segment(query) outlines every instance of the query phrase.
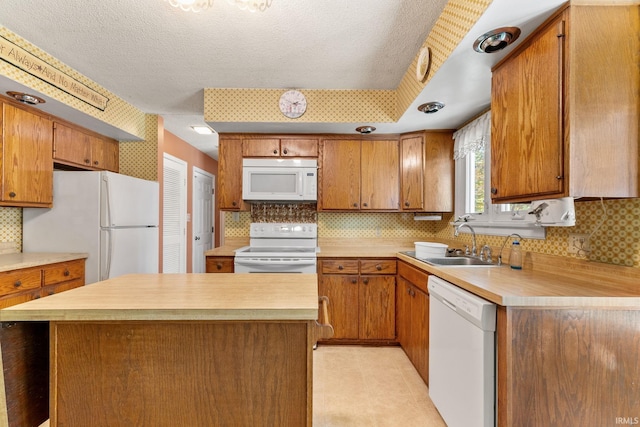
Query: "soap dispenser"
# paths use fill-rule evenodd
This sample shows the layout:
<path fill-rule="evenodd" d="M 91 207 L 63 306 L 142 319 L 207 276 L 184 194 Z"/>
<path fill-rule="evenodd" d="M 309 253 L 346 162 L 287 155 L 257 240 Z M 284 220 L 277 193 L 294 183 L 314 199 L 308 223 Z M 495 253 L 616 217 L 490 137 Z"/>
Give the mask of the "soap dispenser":
<path fill-rule="evenodd" d="M 509 261 L 510 261 L 510 265 L 512 269 L 521 270 L 522 268 L 522 253 L 520 243 L 518 240 L 513 241 Z"/>

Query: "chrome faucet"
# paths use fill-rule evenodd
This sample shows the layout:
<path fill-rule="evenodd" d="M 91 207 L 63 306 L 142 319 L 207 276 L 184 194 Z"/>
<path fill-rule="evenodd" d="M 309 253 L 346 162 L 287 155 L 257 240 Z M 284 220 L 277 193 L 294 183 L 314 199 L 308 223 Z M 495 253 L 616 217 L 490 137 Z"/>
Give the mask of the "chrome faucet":
<path fill-rule="evenodd" d="M 462 227 L 466 226 L 470 231 L 472 235 L 472 242 L 471 255 L 475 257 L 478 253 L 477 254 L 476 235 L 474 229 L 467 223 L 462 223 L 456 227 L 454 233 L 454 237 L 458 237 L 459 235 L 459 231 Z"/>

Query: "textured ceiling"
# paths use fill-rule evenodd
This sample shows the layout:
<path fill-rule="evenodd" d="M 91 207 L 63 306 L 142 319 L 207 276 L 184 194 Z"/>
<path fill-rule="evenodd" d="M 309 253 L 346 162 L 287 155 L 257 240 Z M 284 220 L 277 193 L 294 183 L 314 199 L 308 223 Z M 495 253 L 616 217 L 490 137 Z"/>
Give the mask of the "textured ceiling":
<path fill-rule="evenodd" d="M 0 24 L 42 49 L 144 112 L 163 115 L 167 129 L 214 157 L 217 153 L 211 138 L 192 135 L 187 126 L 203 123 L 204 88 L 282 88 L 373 90 L 395 90 L 446 4 L 446 0 L 273 0 L 273 6 L 262 14 L 242 11 L 222 0 L 216 0 L 212 9 L 196 14 L 177 10 L 162 0 L 117 0 L 101 1 L 79 0 L 2 0 L 0 4 Z M 419 115 L 382 127 L 387 132 L 456 126 L 488 105 L 490 68 L 501 56 L 481 58 L 479 54 L 466 52 L 478 62 L 474 65 L 463 59 L 463 68 L 478 68 L 484 84 L 474 85 L 447 102 L 454 105 L 470 100 L 466 108 L 451 109 L 432 123 L 421 123 Z M 470 34 L 471 40 L 494 26 L 521 24 L 531 29 L 563 1 L 557 0 L 494 0 L 477 34 Z M 344 132 L 346 128 L 329 124 L 318 126 L 294 124 L 289 127 L 255 123 L 238 123 L 235 131 L 292 132 Z M 454 93 L 465 75 L 445 71 L 443 75 L 450 77 L 438 83 L 437 89 L 448 85 Z M 427 89 L 423 97 L 432 96 Z M 446 97 L 436 92 L 433 96 Z"/>

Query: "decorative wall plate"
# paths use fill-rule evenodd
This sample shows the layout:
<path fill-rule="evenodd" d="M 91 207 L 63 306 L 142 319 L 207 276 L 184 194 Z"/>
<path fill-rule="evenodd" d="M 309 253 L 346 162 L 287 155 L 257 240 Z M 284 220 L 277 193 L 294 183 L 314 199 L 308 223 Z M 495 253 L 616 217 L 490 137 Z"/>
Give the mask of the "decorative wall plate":
<path fill-rule="evenodd" d="M 431 63 L 431 51 L 429 47 L 426 47 L 421 49 L 418 59 L 416 70 L 416 77 L 419 82 L 423 82 L 427 76 L 429 72 Z"/>

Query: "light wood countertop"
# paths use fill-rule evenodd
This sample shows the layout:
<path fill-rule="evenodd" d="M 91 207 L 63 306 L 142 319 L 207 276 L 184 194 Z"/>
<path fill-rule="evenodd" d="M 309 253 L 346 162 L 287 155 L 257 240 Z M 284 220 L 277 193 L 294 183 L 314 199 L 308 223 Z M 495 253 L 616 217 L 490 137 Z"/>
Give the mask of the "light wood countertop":
<path fill-rule="evenodd" d="M 316 320 L 318 316 L 318 290 L 316 274 L 202 274 L 139 274 L 125 275 L 0 310 L 0 321 L 64 321 L 68 320 L 83 321 L 175 320 Z"/>
<path fill-rule="evenodd" d="M 11 253 L 9 254 L 0 254 L 0 272 L 8 271 L 25 268 L 35 267 L 50 264 L 88 258 L 88 253 Z"/>
<path fill-rule="evenodd" d="M 538 269 L 526 268 L 522 270 L 513 270 L 507 265 L 488 267 L 456 267 L 434 266 L 398 252 L 399 259 L 452 283 L 481 297 L 502 306 L 517 307 L 623 307 L 640 309 L 640 287 L 637 280 L 626 280 L 618 276 L 611 276 L 609 280 L 578 272 L 573 276 L 569 274 L 560 274 L 550 269 Z"/>
<path fill-rule="evenodd" d="M 414 250 L 413 239 L 319 239 L 320 251 L 317 258 L 391 258 L 396 257 L 490 301 L 503 306 L 520 307 L 526 306 L 539 307 L 613 307 L 640 308 L 640 269 L 541 254 L 525 253 L 525 265 L 523 270 L 511 270 L 508 265 L 497 267 L 455 267 L 433 266 L 401 253 L 403 251 Z M 230 246 L 225 249 L 231 257 L 238 246 Z"/>

